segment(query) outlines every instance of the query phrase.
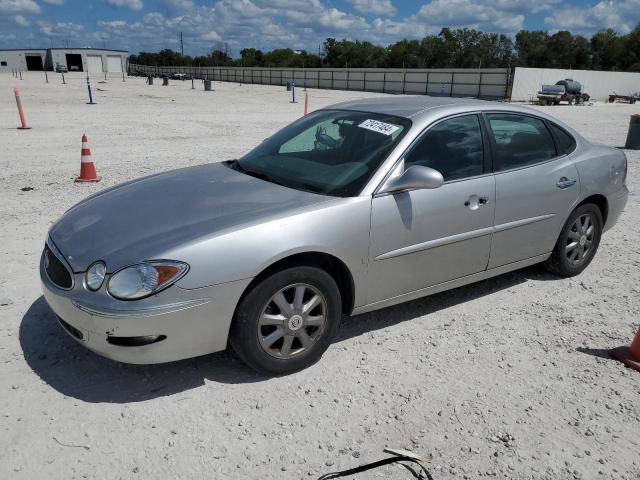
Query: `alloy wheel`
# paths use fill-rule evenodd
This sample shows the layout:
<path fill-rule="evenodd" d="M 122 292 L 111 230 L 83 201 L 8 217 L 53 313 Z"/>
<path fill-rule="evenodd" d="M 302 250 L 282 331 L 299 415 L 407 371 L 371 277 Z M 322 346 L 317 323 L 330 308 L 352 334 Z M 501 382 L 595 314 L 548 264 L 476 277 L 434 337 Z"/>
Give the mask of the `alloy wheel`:
<path fill-rule="evenodd" d="M 567 259 L 572 266 L 577 266 L 584 262 L 586 258 L 590 255 L 594 238 L 595 228 L 591 214 L 583 214 L 578 217 L 572 225 L 568 233 L 566 249 Z"/>
<path fill-rule="evenodd" d="M 308 284 L 300 283 L 284 287 L 272 296 L 263 309 L 258 322 L 258 341 L 264 351 L 277 358 L 284 359 L 299 355 L 312 347 L 322 334 L 326 323 L 327 305 L 324 296 L 314 287 Z"/>

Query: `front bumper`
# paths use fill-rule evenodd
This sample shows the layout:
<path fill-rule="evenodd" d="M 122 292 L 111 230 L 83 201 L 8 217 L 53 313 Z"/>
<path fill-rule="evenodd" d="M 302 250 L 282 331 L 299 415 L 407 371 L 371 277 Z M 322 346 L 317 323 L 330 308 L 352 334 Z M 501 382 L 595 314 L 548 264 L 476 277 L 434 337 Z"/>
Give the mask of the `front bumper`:
<path fill-rule="evenodd" d="M 236 305 L 251 279 L 242 280 L 196 289 L 184 289 L 174 285 L 151 297 L 134 301 L 119 301 L 108 295 L 104 286 L 97 292 L 90 292 L 83 287 L 83 273 L 74 274 L 74 287 L 69 291 L 58 287 L 49 279 L 41 258 L 40 273 L 43 293 L 47 302 L 59 319 L 64 330 L 85 347 L 105 357 L 127 363 L 146 364 L 167 362 L 212 353 L 226 348 L 229 329 Z M 126 341 L 138 337 L 154 337 L 155 341 L 140 345 L 138 341 Z"/>

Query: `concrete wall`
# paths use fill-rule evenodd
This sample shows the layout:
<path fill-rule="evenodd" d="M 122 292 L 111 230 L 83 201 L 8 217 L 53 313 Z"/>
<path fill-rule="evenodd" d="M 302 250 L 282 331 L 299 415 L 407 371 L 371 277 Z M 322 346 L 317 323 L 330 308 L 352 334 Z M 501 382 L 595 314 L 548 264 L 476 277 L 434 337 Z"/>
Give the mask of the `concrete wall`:
<path fill-rule="evenodd" d="M 583 91 L 591 96 L 595 100 L 606 100 L 610 94 L 615 93 L 622 95 L 628 95 L 640 92 L 640 73 L 597 71 L 530 68 L 523 68 L 517 67 L 515 71 L 511 99 L 513 101 L 528 101 L 536 97 L 537 92 L 541 89 L 542 84 L 553 84 L 562 79 L 570 78 L 581 83 L 583 87 Z"/>
<path fill-rule="evenodd" d="M 217 81 L 222 81 L 276 85 L 284 85 L 290 81 L 295 81 L 296 86 L 327 89 L 354 90 L 390 93 L 425 94 L 436 96 L 475 97 L 493 99 L 504 99 L 507 95 L 509 73 L 508 69 L 413 69 L 409 70 L 397 69 L 341 69 L 251 68 L 229 67 L 161 67 L 133 65 L 128 70 L 133 73 L 137 72 L 158 75 L 169 75 L 173 73 L 184 73 L 199 78 L 206 78 Z"/>
<path fill-rule="evenodd" d="M 0 50 L 0 72 L 10 72 L 13 70 L 20 70 L 27 71 L 26 54 L 33 55 L 40 55 L 44 66 L 45 62 L 47 49 L 34 49 L 32 50 Z M 7 63 L 7 65 L 2 65 L 3 61 Z"/>

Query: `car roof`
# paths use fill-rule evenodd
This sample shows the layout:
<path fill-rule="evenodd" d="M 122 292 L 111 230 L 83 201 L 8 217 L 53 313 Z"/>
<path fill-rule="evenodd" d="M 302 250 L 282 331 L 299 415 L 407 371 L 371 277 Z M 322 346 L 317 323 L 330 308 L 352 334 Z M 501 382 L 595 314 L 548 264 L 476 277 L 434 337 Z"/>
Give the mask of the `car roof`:
<path fill-rule="evenodd" d="M 420 95 L 392 95 L 394 96 L 361 99 L 338 103 L 326 108 L 371 112 L 392 115 L 409 118 L 417 117 L 431 109 L 451 106 L 452 107 L 463 107 L 472 110 L 478 110 L 492 108 L 496 106 L 496 102 L 491 102 L 482 100 L 467 98 L 445 97 L 435 97 Z"/>

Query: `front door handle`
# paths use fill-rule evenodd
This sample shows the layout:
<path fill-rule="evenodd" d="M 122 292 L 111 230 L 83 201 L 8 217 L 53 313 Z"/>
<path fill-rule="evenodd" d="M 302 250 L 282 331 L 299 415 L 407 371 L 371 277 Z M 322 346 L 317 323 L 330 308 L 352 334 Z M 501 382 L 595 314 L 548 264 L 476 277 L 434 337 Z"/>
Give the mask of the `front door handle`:
<path fill-rule="evenodd" d="M 563 189 L 569 188 L 575 184 L 577 180 L 575 179 L 569 179 L 566 177 L 562 177 L 556 184 L 558 188 Z"/>
<path fill-rule="evenodd" d="M 489 204 L 489 197 L 480 197 L 477 195 L 472 195 L 464 202 L 464 206 L 465 206 L 472 210 L 476 210 L 480 207 Z"/>

